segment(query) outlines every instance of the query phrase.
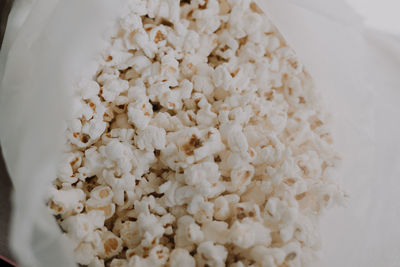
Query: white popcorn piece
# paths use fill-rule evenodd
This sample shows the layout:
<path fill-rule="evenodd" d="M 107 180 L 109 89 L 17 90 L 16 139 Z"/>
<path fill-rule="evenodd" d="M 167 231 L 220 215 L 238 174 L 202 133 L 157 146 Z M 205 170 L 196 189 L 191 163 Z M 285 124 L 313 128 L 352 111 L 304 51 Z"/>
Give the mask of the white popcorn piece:
<path fill-rule="evenodd" d="M 111 261 L 110 266 L 111 267 L 127 267 L 129 266 L 129 262 L 127 260 L 123 259 L 117 259 L 115 258 Z"/>
<path fill-rule="evenodd" d="M 106 266 L 104 264 L 104 260 L 100 259 L 97 257 L 95 257 L 88 265 L 88 267 L 102 267 Z"/>
<path fill-rule="evenodd" d="M 143 104 L 145 108 L 146 108 L 146 104 L 144 104 L 143 103 L 141 107 L 135 107 L 138 105 L 130 104 L 129 103 L 128 110 L 128 116 L 129 120 L 133 125 L 139 129 L 145 129 L 151 119 L 150 116 L 151 113 L 145 109 L 144 110 L 143 108 Z"/>
<path fill-rule="evenodd" d="M 106 258 L 110 258 L 118 254 L 122 249 L 122 243 L 121 239 L 109 231 L 105 231 L 102 236 L 103 246 L 102 250 L 99 254 L 101 257 Z"/>
<path fill-rule="evenodd" d="M 79 241 L 83 241 L 90 240 L 89 234 L 90 236 L 94 230 L 103 226 L 105 218 L 102 212 L 95 211 L 91 211 L 84 214 L 80 214 L 68 217 L 61 223 L 61 227 L 68 232 L 71 237 L 72 238 Z"/>
<path fill-rule="evenodd" d="M 95 188 L 90 192 L 90 197 L 86 202 L 86 209 L 88 212 L 92 210 L 96 210 L 101 211 L 104 213 L 105 219 L 109 219 L 114 214 L 115 210 L 115 205 L 112 201 L 114 193 L 113 192 L 110 187 L 106 186 L 99 186 Z"/>
<path fill-rule="evenodd" d="M 97 82 L 90 80 L 83 80 L 79 82 L 78 87 L 80 90 L 80 92 L 79 92 L 83 100 L 84 99 L 90 99 L 98 95 L 100 88 L 100 87 Z"/>
<path fill-rule="evenodd" d="M 52 211 L 56 214 L 74 213 L 78 213 L 82 212 L 84 207 L 83 204 L 85 200 L 85 193 L 80 189 L 64 189 L 58 190 L 54 188 L 50 188 L 49 196 L 51 200 L 50 206 L 49 206 Z"/>
<path fill-rule="evenodd" d="M 192 256 L 191 256 L 187 250 L 181 248 L 177 248 L 173 250 L 170 255 L 169 263 L 171 267 L 177 267 L 184 266 L 191 267 L 195 267 L 195 261 Z"/>
<path fill-rule="evenodd" d="M 131 146 L 127 143 L 120 142 L 114 139 L 105 145 L 99 148 L 99 151 L 104 158 L 105 158 L 104 163 L 105 167 L 108 168 L 116 167 L 121 171 L 119 172 L 125 173 L 129 172 L 132 168 L 132 164 L 129 159 L 133 157 Z"/>
<path fill-rule="evenodd" d="M 203 197 L 196 195 L 191 201 L 188 207 L 188 213 L 193 214 L 195 218 L 199 223 L 203 223 L 212 220 L 214 207 L 213 203 L 205 201 Z"/>
<path fill-rule="evenodd" d="M 149 260 L 150 260 L 154 263 L 150 266 L 165 266 L 165 265 L 168 260 L 169 254 L 169 250 L 167 247 L 160 245 L 156 245 L 150 252 L 149 256 Z"/>
<path fill-rule="evenodd" d="M 165 265 L 168 259 L 169 250 L 165 246 L 159 245 L 157 245 L 151 249 L 148 256 L 144 257 L 142 257 L 135 255 L 134 256 L 130 258 L 128 267 L 129 266 L 139 266 L 137 267 L 155 266 L 160 267 Z"/>
<path fill-rule="evenodd" d="M 269 267 L 274 267 L 283 263 L 285 259 L 285 254 L 281 249 L 275 248 L 270 248 L 263 246 L 256 246 L 251 249 L 250 254 L 251 258 L 254 260 L 263 264 L 262 266 Z"/>
<path fill-rule="evenodd" d="M 175 239 L 175 243 L 177 247 L 186 249 L 191 250 L 194 248 L 194 243 L 202 242 L 203 238 L 203 234 L 200 228 L 196 223 L 194 219 L 190 216 L 183 216 L 181 217 L 180 217 L 177 223 L 178 223 L 178 227 L 176 231 Z"/>
<path fill-rule="evenodd" d="M 143 238 L 141 244 L 144 246 L 149 246 L 153 241 L 158 239 L 164 234 L 165 230 L 162 223 L 160 222 L 159 218 L 152 214 L 140 214 L 137 221 L 141 234 L 142 232 Z"/>
<path fill-rule="evenodd" d="M 199 126 L 203 126 L 204 127 L 208 126 L 212 126 L 216 124 L 217 120 L 217 115 L 213 112 L 211 110 L 211 106 L 208 104 L 205 108 L 201 108 L 198 112 L 196 116 L 196 121 Z"/>
<path fill-rule="evenodd" d="M 157 47 L 155 43 L 151 41 L 148 35 L 145 31 L 144 29 L 140 29 L 136 31 L 133 37 L 133 40 L 138 47 L 139 48 L 141 48 L 147 57 L 152 58 L 153 58 L 157 49 Z"/>
<path fill-rule="evenodd" d="M 236 191 L 240 192 L 244 192 L 247 187 L 251 182 L 252 178 L 254 174 L 254 168 L 252 165 L 248 164 L 242 164 L 244 165 L 233 169 L 231 172 L 230 176 L 231 180 L 230 185 L 232 186 L 227 187 L 228 190 L 232 192 Z"/>
<path fill-rule="evenodd" d="M 82 117 L 87 120 L 89 120 L 93 115 L 93 109 L 91 109 L 89 105 L 86 104 L 86 102 L 78 97 L 73 97 L 72 100 L 72 108 L 73 118 L 78 118 Z"/>
<path fill-rule="evenodd" d="M 137 223 L 135 222 L 129 221 L 125 221 L 127 222 L 122 223 L 122 225 L 119 231 L 120 231 L 120 236 L 123 241 L 125 246 L 129 248 L 134 248 L 140 244 L 142 235 L 139 231 L 140 229 Z"/>
<path fill-rule="evenodd" d="M 137 132 L 138 136 L 136 140 L 137 145 L 139 149 L 145 149 L 149 151 L 153 151 L 154 149 L 161 150 L 165 148 L 166 142 L 166 133 L 164 129 L 153 126 L 150 125 L 143 130 L 140 130 Z"/>
<path fill-rule="evenodd" d="M 213 78 L 214 85 L 218 88 L 220 88 L 226 91 L 227 91 L 231 88 L 232 78 L 232 77 L 227 68 L 222 65 L 221 65 L 216 68 L 212 78 Z"/>
<path fill-rule="evenodd" d="M 103 86 L 103 91 L 102 95 L 107 101 L 111 102 L 115 99 L 118 94 L 124 91 L 128 90 L 129 86 L 128 82 L 124 80 L 116 79 L 112 79 L 114 80 L 107 80 Z"/>
<path fill-rule="evenodd" d="M 210 266 L 214 266 L 219 267 L 225 266 L 225 261 L 227 257 L 228 253 L 225 247 L 220 245 L 214 245 L 212 241 L 208 241 L 200 244 L 197 249 L 197 253 L 198 253 L 196 258 L 198 266 L 205 266 L 203 265 L 207 264 Z"/>
<path fill-rule="evenodd" d="M 221 196 L 217 198 L 214 203 L 214 215 L 215 219 L 220 220 L 224 220 L 228 219 L 230 215 L 230 211 L 229 202 L 222 196 Z"/>
<path fill-rule="evenodd" d="M 208 96 L 212 95 L 214 88 L 214 86 L 210 77 L 206 76 L 198 75 L 194 75 L 193 79 L 193 83 L 195 91 L 202 93 L 206 96 Z"/>
<path fill-rule="evenodd" d="M 115 171 L 110 171 L 104 170 L 102 176 L 102 177 L 106 184 L 110 186 L 112 188 L 113 192 L 113 201 L 118 205 L 122 206 L 124 203 L 124 199 L 125 195 L 124 194 L 128 191 L 133 190 L 133 189 L 135 185 L 135 178 L 134 176 L 130 174 L 126 174 L 120 175 L 116 174 Z"/>
<path fill-rule="evenodd" d="M 245 267 L 245 266 L 241 261 L 237 261 L 239 262 L 236 262 L 232 264 L 229 265 L 229 267 Z M 268 267 L 270 267 L 269 265 Z"/>
<path fill-rule="evenodd" d="M 115 121 L 111 124 L 110 128 L 113 130 L 114 129 L 128 129 L 130 128 L 130 124 L 129 123 L 127 114 L 119 114 L 115 116 Z"/>
<path fill-rule="evenodd" d="M 90 193 L 90 197 L 86 202 L 88 205 L 93 204 L 94 207 L 97 204 L 106 204 L 111 203 L 113 197 L 113 193 L 110 187 L 106 186 L 96 186 Z"/>
<path fill-rule="evenodd" d="M 84 180 L 85 178 L 90 177 L 97 175 L 100 175 L 103 169 L 103 159 L 101 155 L 97 150 L 96 147 L 91 147 L 85 151 L 85 156 L 83 161 L 83 165 L 82 167 L 78 169 L 80 179 Z"/>
<path fill-rule="evenodd" d="M 216 221 L 211 221 L 211 222 L 203 224 L 201 229 L 204 235 L 204 239 L 207 240 L 213 241 L 214 243 L 223 244 L 227 243 L 229 240 L 229 234 L 228 225 L 226 222 Z"/>
<path fill-rule="evenodd" d="M 171 223 L 170 219 L 171 220 L 173 221 L 173 215 L 171 218 L 169 214 L 168 215 L 164 207 L 160 205 L 159 204 L 153 196 L 148 196 L 150 197 L 143 197 L 140 201 L 138 200 L 134 201 L 135 209 L 132 213 L 138 215 L 136 216 L 140 216 L 140 214 L 145 214 L 147 215 L 151 213 L 154 213 L 158 215 L 165 215 L 167 216 L 161 218 L 162 221 L 166 223 Z"/>
<path fill-rule="evenodd" d="M 239 202 L 240 198 L 239 196 L 234 194 L 229 194 L 231 195 L 226 195 L 218 197 L 215 201 L 214 204 L 214 217 L 219 220 L 225 220 L 233 215 L 233 205 Z"/>
<path fill-rule="evenodd" d="M 267 246 L 270 244 L 271 240 L 270 234 L 270 230 L 260 223 L 255 222 L 248 218 L 244 218 L 243 222 L 235 221 L 230 230 L 230 234 L 231 242 L 237 246 L 246 249 L 251 247 L 255 245 L 263 245 Z"/>
<path fill-rule="evenodd" d="M 98 139 L 105 130 L 107 126 L 106 122 L 103 121 L 102 118 L 97 117 L 87 122 L 82 128 L 82 133 L 88 135 L 91 140 L 95 140 Z M 85 143 L 84 141 L 81 142 Z"/>
<path fill-rule="evenodd" d="M 81 165 L 82 163 L 82 159 L 83 153 L 79 152 L 75 152 L 75 153 L 70 152 L 64 154 L 62 159 L 57 170 L 57 176 L 62 182 L 71 184 L 76 182 L 78 179 L 74 174 Z"/>
<path fill-rule="evenodd" d="M 89 243 L 82 242 L 74 251 L 74 258 L 76 262 L 83 265 L 87 265 L 94 261 L 95 255 L 95 251 L 92 245 Z"/>
<path fill-rule="evenodd" d="M 194 155 L 196 160 L 200 160 L 208 156 L 214 155 L 215 154 L 221 151 L 225 148 L 224 144 L 222 142 L 220 134 L 217 129 L 213 128 L 209 128 L 206 134 L 207 134 L 207 139 L 203 144 L 202 146 L 194 150 Z"/>
<path fill-rule="evenodd" d="M 209 197 L 213 197 L 219 194 L 224 191 L 224 186 L 219 181 L 220 175 L 218 169 L 218 165 L 212 162 L 203 162 L 205 163 L 195 164 L 184 170 L 184 175 L 185 183 L 189 185 L 193 185 L 199 193 L 200 193 L 204 196 Z"/>
<path fill-rule="evenodd" d="M 151 40 L 159 47 L 165 47 L 168 33 L 166 27 L 165 27 L 162 25 L 154 27 L 149 33 L 150 39 Z"/>
<path fill-rule="evenodd" d="M 141 18 L 138 14 L 132 13 L 128 13 L 121 21 L 121 27 L 126 30 L 130 32 L 139 29 L 143 27 L 143 26 Z"/>
<path fill-rule="evenodd" d="M 193 17 L 196 19 L 196 23 L 198 28 L 200 31 L 204 31 L 205 33 L 210 34 L 214 32 L 218 29 L 220 25 L 220 21 L 216 15 L 218 14 L 219 10 L 219 8 L 218 1 L 214 0 L 210 0 L 205 3 L 206 7 L 206 9 L 202 10 L 201 9 L 197 10 L 193 13 Z"/>

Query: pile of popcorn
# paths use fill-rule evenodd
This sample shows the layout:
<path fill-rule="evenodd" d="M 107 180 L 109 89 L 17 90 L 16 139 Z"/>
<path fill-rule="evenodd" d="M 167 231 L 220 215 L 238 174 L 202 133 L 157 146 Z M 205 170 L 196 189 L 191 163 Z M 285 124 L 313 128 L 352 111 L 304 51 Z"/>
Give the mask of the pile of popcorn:
<path fill-rule="evenodd" d="M 281 267 L 306 266 L 320 246 L 318 220 L 322 212 L 334 203 L 342 202 L 343 194 L 329 174 L 339 159 L 332 148 L 332 140 L 311 78 L 278 32 L 255 2 L 247 0 L 130 0 L 130 10 L 121 19 L 99 63 L 94 79 L 81 81 L 77 87 L 73 118 L 68 123 L 67 138 L 68 148 L 58 169 L 57 177 L 49 190 L 48 205 L 73 246 L 76 263 L 93 267 L 158 266 L 182 266 L 237 267 L 248 266 Z"/>

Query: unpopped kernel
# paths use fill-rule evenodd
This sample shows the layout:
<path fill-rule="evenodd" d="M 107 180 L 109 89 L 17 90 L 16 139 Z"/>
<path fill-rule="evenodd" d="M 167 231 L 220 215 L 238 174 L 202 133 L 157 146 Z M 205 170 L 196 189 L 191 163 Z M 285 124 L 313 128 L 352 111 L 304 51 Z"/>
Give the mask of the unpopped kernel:
<path fill-rule="evenodd" d="M 318 217 L 328 207 L 343 200 L 343 194 L 329 174 L 339 158 L 332 148 L 332 140 L 327 123 L 328 119 L 320 104 L 310 76 L 274 26 L 253 0 L 129 0 L 130 11 L 120 19 L 118 28 L 100 59 L 97 72 L 93 79 L 80 81 L 76 89 L 72 116 L 66 134 L 68 147 L 49 192 L 48 206 L 74 247 L 74 257 L 77 263 L 93 267 L 162 266 L 229 266 L 233 267 L 250 266 L 281 267 L 308 266 L 309 261 L 320 247 L 318 232 Z"/>

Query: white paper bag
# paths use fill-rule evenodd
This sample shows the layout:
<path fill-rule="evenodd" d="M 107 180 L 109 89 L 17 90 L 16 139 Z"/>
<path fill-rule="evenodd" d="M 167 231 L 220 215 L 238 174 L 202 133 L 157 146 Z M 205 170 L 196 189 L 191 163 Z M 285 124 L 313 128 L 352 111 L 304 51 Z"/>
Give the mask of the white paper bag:
<path fill-rule="evenodd" d="M 345 209 L 335 209 L 322 220 L 323 256 L 316 266 L 348 267 L 361 266 L 399 266 L 400 228 L 396 225 L 400 218 L 400 205 L 397 199 L 400 186 L 400 144 L 396 139 L 400 134 L 399 120 L 400 112 L 400 42 L 394 37 L 366 30 L 352 10 L 341 1 L 296 0 L 259 0 L 259 2 L 297 53 L 313 77 L 325 100 L 326 105 L 334 116 L 334 134 L 338 148 L 342 155 L 342 165 L 338 173 L 339 180 L 350 195 L 349 206 Z M 91 74 L 93 60 L 105 44 L 108 30 L 122 12 L 127 1 L 103 0 L 21 0 L 16 2 L 11 13 L 0 59 L 0 139 L 7 166 L 14 185 L 11 243 L 14 252 L 22 266 L 74 266 L 70 250 L 52 216 L 47 213 L 43 198 L 46 185 L 55 177 L 57 162 L 61 149 L 65 121 L 68 116 L 70 96 L 74 83 L 79 77 Z"/>
<path fill-rule="evenodd" d="M 337 175 L 346 191 L 351 195 L 346 209 L 338 208 L 329 212 L 322 222 L 323 251 L 321 259 L 315 266 L 342 267 L 364 266 L 368 267 L 385 266 L 393 267 L 400 266 L 400 229 L 397 225 L 400 220 L 400 205 L 397 200 L 400 189 L 400 144 L 397 140 L 400 135 L 400 37 L 390 36 L 363 28 L 359 18 L 341 1 L 306 1 L 286 1 L 268 0 L 263 3 L 274 22 L 297 53 L 314 78 L 317 88 L 322 92 L 327 106 L 334 117 L 334 133 L 335 141 L 342 156 L 342 165 Z"/>
<path fill-rule="evenodd" d="M 91 65 L 96 55 L 106 43 L 105 34 L 121 12 L 122 2 L 113 0 L 70 0 L 66 1 L 44 0 L 30 1 L 16 1 L 10 15 L 0 60 L 1 89 L 0 102 L 0 125 L 1 146 L 14 187 L 11 235 L 11 247 L 21 266 L 75 266 L 66 242 L 61 239 L 61 233 L 54 219 L 46 210 L 44 200 L 46 185 L 54 178 L 62 143 L 62 134 L 65 128 L 65 120 L 68 116 L 72 87 L 78 76 L 90 74 Z"/>

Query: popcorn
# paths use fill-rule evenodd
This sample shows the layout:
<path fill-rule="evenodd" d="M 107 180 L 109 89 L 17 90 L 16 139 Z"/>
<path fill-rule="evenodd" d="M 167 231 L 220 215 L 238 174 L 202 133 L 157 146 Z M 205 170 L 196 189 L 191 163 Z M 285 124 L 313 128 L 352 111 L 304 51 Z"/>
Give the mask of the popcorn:
<path fill-rule="evenodd" d="M 219 267 L 220 266 L 225 266 L 225 261 L 227 257 L 228 253 L 226 250 L 226 248 L 220 245 L 214 245 L 212 241 L 208 241 L 200 244 L 197 249 L 197 253 L 196 258 L 198 266 L 202 266 L 206 265 Z"/>
<path fill-rule="evenodd" d="M 120 238 L 119 238 L 111 232 L 107 231 L 103 233 L 102 238 L 103 244 L 103 248 L 99 255 L 100 256 L 104 258 L 110 258 L 118 254 L 122 249 L 122 242 Z"/>
<path fill-rule="evenodd" d="M 199 46 L 200 45 L 199 40 L 199 34 L 196 32 L 192 30 L 188 30 L 186 34 L 184 43 L 183 44 L 183 50 L 188 53 L 193 53 Z"/>
<path fill-rule="evenodd" d="M 142 130 L 146 128 L 151 119 L 150 117 L 151 111 L 147 111 L 145 108 L 147 107 L 145 103 L 140 106 L 140 104 L 132 104 L 132 103 L 128 105 L 128 117 L 130 122 L 137 128 Z"/>
<path fill-rule="evenodd" d="M 256 246 L 251 249 L 250 253 L 250 257 L 254 260 L 258 262 L 262 262 L 263 266 L 270 267 L 275 267 L 275 266 L 283 264 L 286 255 L 285 254 L 282 250 L 274 248 L 268 248 L 264 246 Z"/>
<path fill-rule="evenodd" d="M 234 263 L 229 265 L 231 267 L 245 267 L 245 265 L 240 261 Z"/>
<path fill-rule="evenodd" d="M 97 117 L 89 121 L 82 127 L 82 131 L 83 133 L 88 135 L 91 140 L 95 140 L 98 139 L 105 130 L 107 126 L 107 123 L 103 121 L 102 122 L 102 118 Z"/>
<path fill-rule="evenodd" d="M 83 242 L 75 249 L 74 254 L 74 258 L 76 262 L 80 264 L 87 265 L 94 261 L 95 253 L 93 246 L 89 243 L 85 243 Z"/>
<path fill-rule="evenodd" d="M 229 203 L 225 197 L 221 196 L 217 198 L 214 203 L 214 215 L 215 219 L 220 220 L 225 220 L 229 218 L 230 216 L 230 210 Z"/>
<path fill-rule="evenodd" d="M 101 212 L 95 211 L 89 211 L 88 213 L 71 216 L 67 218 L 61 223 L 61 227 L 68 232 L 70 236 L 76 240 L 81 241 L 91 240 L 89 236 L 96 228 L 102 227 L 104 223 L 104 216 Z"/>
<path fill-rule="evenodd" d="M 160 245 L 156 245 L 150 252 L 149 258 L 153 263 L 154 264 L 150 266 L 164 266 L 166 263 L 168 259 L 169 255 L 169 251 L 167 247 Z"/>
<path fill-rule="evenodd" d="M 230 187 L 228 187 L 229 192 L 230 191 L 235 191 L 244 192 L 247 186 L 248 185 L 249 185 L 254 174 L 254 168 L 252 165 L 248 164 L 232 170 L 230 176 L 231 176 L 231 180 Z"/>
<path fill-rule="evenodd" d="M 86 209 L 87 211 L 96 210 L 103 211 L 105 218 L 106 219 L 111 218 L 115 211 L 115 205 L 112 201 L 113 196 L 113 192 L 109 187 L 105 186 L 99 186 L 95 188 L 90 192 L 90 197 L 86 202 Z"/>
<path fill-rule="evenodd" d="M 139 29 L 143 27 L 142 21 L 140 16 L 134 13 L 128 13 L 120 22 L 120 24 L 122 28 L 129 32 Z"/>
<path fill-rule="evenodd" d="M 227 223 L 218 221 L 211 221 L 211 222 L 203 224 L 202 229 L 203 234 L 204 232 L 204 238 L 205 240 L 209 240 L 215 242 L 215 243 L 224 244 L 228 243 L 229 232 Z"/>
<path fill-rule="evenodd" d="M 208 134 L 206 136 L 207 140 L 205 141 L 201 147 L 199 147 L 193 151 L 196 160 L 200 160 L 208 156 L 214 155 L 215 154 L 221 151 L 225 148 L 224 144 L 222 142 L 220 134 L 217 129 L 213 128 L 209 128 L 206 134 Z"/>
<path fill-rule="evenodd" d="M 81 166 L 82 162 L 82 154 L 81 152 L 77 152 L 73 153 L 69 152 L 70 153 L 65 153 L 58 169 L 57 170 L 57 175 L 60 180 L 65 183 L 74 183 L 77 181 L 77 177 L 74 177 L 74 172 Z"/>
<path fill-rule="evenodd" d="M 80 189 L 65 189 L 57 190 L 54 188 L 50 188 L 50 196 L 51 202 L 49 208 L 56 214 L 67 214 L 78 213 L 82 212 L 83 208 L 83 204 L 85 200 L 85 193 Z"/>
<path fill-rule="evenodd" d="M 124 243 L 124 247 L 125 246 L 129 248 L 134 248 L 140 244 L 141 240 L 141 235 L 139 231 L 139 227 L 137 222 L 127 221 L 123 223 L 122 224 L 119 230 L 121 239 Z"/>
<path fill-rule="evenodd" d="M 220 21 L 216 15 L 219 13 L 219 8 L 218 1 L 214 0 L 210 0 L 205 3 L 206 7 L 205 9 L 201 9 L 193 11 L 193 17 L 194 19 L 195 17 L 197 26 L 200 31 L 204 31 L 205 33 L 210 34 L 216 31 L 220 26 Z"/>
<path fill-rule="evenodd" d="M 79 92 L 81 96 L 84 100 L 93 98 L 97 96 L 99 92 L 100 88 L 97 82 L 90 80 L 81 80 L 78 85 L 78 87 L 80 90 Z"/>
<path fill-rule="evenodd" d="M 195 218 L 199 223 L 203 223 L 212 219 L 213 213 L 213 203 L 207 202 L 205 201 L 203 197 L 198 196 L 194 196 L 188 207 L 188 212 L 189 214 L 193 214 Z"/>
<path fill-rule="evenodd" d="M 193 185 L 199 193 L 200 193 L 204 196 L 209 197 L 213 197 L 219 194 L 224 191 L 224 186 L 218 181 L 220 176 L 218 169 L 218 165 L 213 162 L 202 162 L 204 163 L 195 164 L 184 170 L 185 183 L 189 185 Z"/>
<path fill-rule="evenodd" d="M 153 240 L 157 240 L 159 238 L 164 234 L 165 230 L 162 223 L 159 220 L 155 215 L 151 214 L 145 215 L 147 214 L 140 214 L 137 221 L 138 223 L 139 229 L 142 234 L 143 238 L 141 242 L 141 244 L 145 246 L 149 246 L 153 241 Z"/>
<path fill-rule="evenodd" d="M 100 147 L 99 150 L 101 154 L 105 159 L 104 164 L 107 168 L 117 167 L 120 171 L 127 172 L 131 171 L 132 165 L 128 158 L 132 158 L 133 153 L 132 152 L 129 144 L 120 142 L 114 139 L 105 145 Z"/>
<path fill-rule="evenodd" d="M 107 80 L 104 84 L 102 88 L 103 88 L 103 92 L 102 94 L 105 99 L 106 100 L 110 102 L 114 101 L 117 95 L 122 92 L 127 90 L 129 87 L 129 85 L 127 81 L 119 79 L 115 79 L 111 80 Z"/>
<path fill-rule="evenodd" d="M 215 70 L 212 78 L 215 86 L 221 88 L 226 91 L 228 91 L 232 82 L 232 77 L 228 70 L 227 71 L 226 65 L 219 65 Z"/>
<path fill-rule="evenodd" d="M 170 255 L 169 263 L 171 267 L 177 267 L 184 266 L 191 267 L 195 267 L 195 261 L 186 249 L 177 248 L 173 250 Z"/>
<path fill-rule="evenodd" d="M 130 258 L 128 267 L 129 266 L 137 266 L 142 267 L 151 266 L 155 266 L 159 267 L 164 266 L 168 259 L 168 252 L 169 254 L 168 248 L 165 247 L 160 245 L 156 245 L 145 257 L 136 256 L 136 255 L 131 258 Z"/>
<path fill-rule="evenodd" d="M 161 150 L 165 148 L 166 142 L 166 133 L 164 129 L 153 126 L 150 125 L 143 130 L 140 130 L 137 132 L 138 136 L 136 140 L 138 148 L 143 150 L 144 149 L 148 150 L 149 151 L 153 151 L 154 149 Z"/>
<path fill-rule="evenodd" d="M 99 258 L 95 257 L 88 265 L 88 267 L 102 267 L 106 266 L 104 264 L 104 260 L 100 260 Z"/>
<path fill-rule="evenodd" d="M 87 201 L 86 203 L 93 206 L 97 204 L 106 204 L 111 203 L 113 197 L 113 193 L 110 187 L 106 186 L 96 186 L 90 193 L 90 197 Z"/>
<path fill-rule="evenodd" d="M 277 30 L 253 0 L 129 0 L 106 50 L 102 53 L 93 79 L 86 79 L 76 83 L 71 118 L 67 124 L 65 153 L 58 168 L 57 177 L 48 191 L 48 206 L 74 247 L 74 258 L 77 263 L 93 267 L 164 266 L 232 266 L 293 267 L 308 266 L 320 244 L 318 232 L 318 218 L 327 208 L 343 200 L 343 194 L 330 176 L 338 158 L 332 148 L 328 119 L 321 108 L 309 74 Z"/>
<path fill-rule="evenodd" d="M 153 58 L 157 49 L 157 47 L 155 43 L 151 41 L 148 35 L 145 31 L 144 29 L 140 29 L 136 31 L 133 37 L 133 40 L 135 44 L 137 47 L 138 48 L 142 49 L 146 56 L 150 58 Z"/>
<path fill-rule="evenodd" d="M 251 247 L 255 245 L 263 245 L 268 246 L 271 241 L 270 234 L 270 230 L 266 227 L 260 223 L 255 222 L 248 218 L 244 218 L 243 222 L 235 221 L 230 230 L 230 234 L 231 242 L 237 246 L 241 248 L 246 249 Z"/>
<path fill-rule="evenodd" d="M 194 248 L 194 243 L 201 242 L 203 239 L 203 234 L 199 226 L 196 224 L 194 219 L 190 216 L 182 216 L 178 221 L 178 227 L 176 231 L 175 240 L 175 242 L 176 246 L 180 248 L 184 248 L 190 251 Z"/>
<path fill-rule="evenodd" d="M 110 267 L 127 267 L 129 266 L 129 262 L 127 260 L 121 259 L 113 259 L 110 264 Z"/>
<path fill-rule="evenodd" d="M 113 129 L 126 129 L 130 128 L 130 125 L 128 121 L 128 116 L 125 114 L 119 114 L 115 116 L 115 121 L 111 124 L 110 128 Z"/>

